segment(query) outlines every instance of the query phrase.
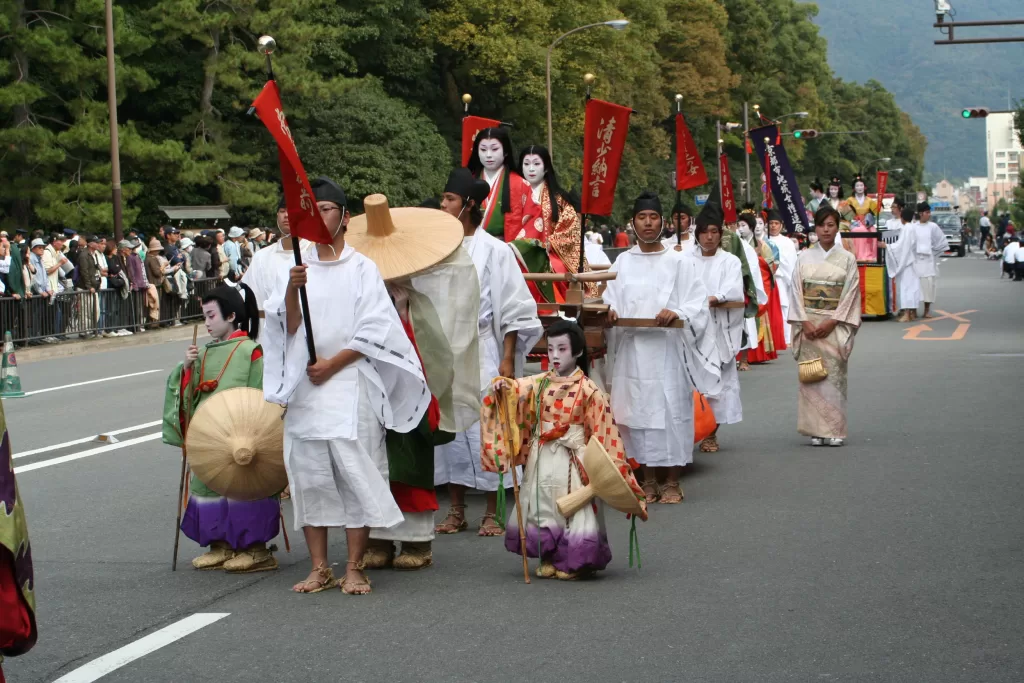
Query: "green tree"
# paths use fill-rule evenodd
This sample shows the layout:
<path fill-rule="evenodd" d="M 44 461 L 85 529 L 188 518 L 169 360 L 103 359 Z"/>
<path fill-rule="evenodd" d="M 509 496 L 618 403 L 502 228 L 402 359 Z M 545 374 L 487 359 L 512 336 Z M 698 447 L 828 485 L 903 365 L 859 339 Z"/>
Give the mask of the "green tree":
<path fill-rule="evenodd" d="M 291 127 L 310 176 L 321 174 L 334 178 L 345 188 L 350 200 L 350 209 L 356 210 L 363 197 L 372 193 L 384 193 L 392 206 L 416 206 L 423 198 L 440 196 L 451 165 L 451 155 L 447 144 L 429 119 L 413 107 L 386 94 L 381 84 L 375 79 L 367 79 L 350 89 L 342 101 L 311 103 L 309 113 L 299 128 Z"/>

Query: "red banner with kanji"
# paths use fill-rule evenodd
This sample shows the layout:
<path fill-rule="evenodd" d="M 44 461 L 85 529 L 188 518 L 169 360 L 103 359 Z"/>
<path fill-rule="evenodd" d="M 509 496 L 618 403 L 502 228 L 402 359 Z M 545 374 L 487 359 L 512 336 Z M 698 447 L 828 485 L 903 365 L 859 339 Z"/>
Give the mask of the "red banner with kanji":
<path fill-rule="evenodd" d="M 726 155 L 722 154 L 719 159 L 721 182 L 721 204 L 725 223 L 730 224 L 735 223 L 738 219 L 732 183 L 728 163 L 728 159 Z"/>
<path fill-rule="evenodd" d="M 277 143 L 284 195 L 288 212 L 290 232 L 293 236 L 319 243 L 330 244 L 333 240 L 324 223 L 289 129 L 276 83 L 272 80 L 267 82 L 261 92 L 254 101 L 252 106 Z"/>
<path fill-rule="evenodd" d="M 631 108 L 591 98 L 586 105 L 583 173 L 582 214 L 610 216 L 612 212 L 616 185 L 628 130 L 629 119 L 632 112 Z"/>
<path fill-rule="evenodd" d="M 877 215 L 881 214 L 883 206 L 883 198 L 886 192 L 889 173 L 888 171 L 877 171 Z"/>
<path fill-rule="evenodd" d="M 468 166 L 477 134 L 482 130 L 489 128 L 500 126 L 500 121 L 477 116 L 465 116 L 462 121 L 462 167 Z"/>
<path fill-rule="evenodd" d="M 707 174 L 702 162 L 695 142 L 682 114 L 677 112 L 675 121 L 676 141 L 677 146 L 676 155 L 676 190 L 681 191 L 707 184 L 708 180 Z"/>

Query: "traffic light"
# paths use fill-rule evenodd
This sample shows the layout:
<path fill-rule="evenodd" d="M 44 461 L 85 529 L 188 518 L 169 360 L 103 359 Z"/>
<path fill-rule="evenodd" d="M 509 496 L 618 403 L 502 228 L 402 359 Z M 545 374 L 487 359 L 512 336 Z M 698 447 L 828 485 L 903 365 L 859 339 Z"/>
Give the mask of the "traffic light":
<path fill-rule="evenodd" d="M 977 118 L 986 118 L 989 114 L 989 108 L 966 108 L 961 111 L 962 118 L 966 119 Z"/>
<path fill-rule="evenodd" d="M 805 130 L 795 130 L 793 133 L 794 138 L 798 140 L 805 139 L 812 139 L 818 137 L 819 133 L 817 130 L 811 129 Z"/>

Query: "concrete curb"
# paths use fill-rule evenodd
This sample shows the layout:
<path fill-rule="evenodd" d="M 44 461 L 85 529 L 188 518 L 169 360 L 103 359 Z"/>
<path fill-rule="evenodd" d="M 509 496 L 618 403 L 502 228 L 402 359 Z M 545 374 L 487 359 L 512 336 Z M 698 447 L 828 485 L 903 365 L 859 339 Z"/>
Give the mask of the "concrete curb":
<path fill-rule="evenodd" d="M 15 352 L 20 363 L 37 362 L 51 359 L 90 354 L 126 348 L 141 347 L 176 341 L 190 341 L 193 333 L 193 324 L 186 324 L 182 326 L 148 331 L 141 333 L 136 332 L 131 337 L 97 338 L 67 342 L 46 346 L 20 348 Z M 200 325 L 200 338 L 207 337 L 205 327 Z"/>

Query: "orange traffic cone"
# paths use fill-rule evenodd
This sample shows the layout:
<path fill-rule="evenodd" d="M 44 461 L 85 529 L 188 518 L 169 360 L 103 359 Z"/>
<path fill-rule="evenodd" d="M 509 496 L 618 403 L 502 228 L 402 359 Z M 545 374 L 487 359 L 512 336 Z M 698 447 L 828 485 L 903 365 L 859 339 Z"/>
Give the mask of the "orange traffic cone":
<path fill-rule="evenodd" d="M 2 364 L 0 368 L 0 397 L 4 398 L 23 397 L 26 396 L 22 389 L 15 355 L 11 331 L 6 331 L 5 335 Z"/>

